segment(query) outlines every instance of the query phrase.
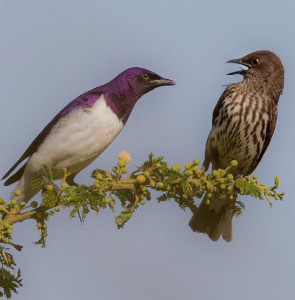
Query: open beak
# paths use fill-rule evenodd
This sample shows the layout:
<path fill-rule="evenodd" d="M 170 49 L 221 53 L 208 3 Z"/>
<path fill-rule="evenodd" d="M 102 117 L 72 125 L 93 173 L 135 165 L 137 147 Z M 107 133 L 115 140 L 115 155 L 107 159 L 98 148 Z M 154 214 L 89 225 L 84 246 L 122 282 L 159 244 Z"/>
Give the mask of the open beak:
<path fill-rule="evenodd" d="M 229 63 L 234 63 L 242 65 L 247 67 L 248 69 L 245 69 L 241 68 L 241 70 L 236 71 L 228 73 L 227 75 L 233 75 L 238 74 L 244 76 L 248 70 L 250 69 L 251 65 L 248 64 L 241 61 L 241 59 L 233 59 L 226 62 Z"/>
<path fill-rule="evenodd" d="M 149 82 L 153 85 L 158 87 L 159 86 L 168 86 L 177 84 L 175 82 L 175 81 L 169 79 L 161 78 L 159 79 L 152 80 Z"/>

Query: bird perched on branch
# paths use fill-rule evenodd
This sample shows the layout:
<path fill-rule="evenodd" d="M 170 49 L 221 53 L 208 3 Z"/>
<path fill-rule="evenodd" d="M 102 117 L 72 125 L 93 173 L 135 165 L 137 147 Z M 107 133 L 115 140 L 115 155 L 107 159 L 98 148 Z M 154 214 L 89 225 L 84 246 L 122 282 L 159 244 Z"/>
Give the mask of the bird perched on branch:
<path fill-rule="evenodd" d="M 63 174 L 63 168 L 67 168 L 70 175 L 67 180 L 70 185 L 75 184 L 74 177 L 100 155 L 116 137 L 120 132 L 124 126 L 134 106 L 141 96 L 158 87 L 164 86 L 175 85 L 174 81 L 162 77 L 151 71 L 141 68 L 134 67 L 124 71 L 111 81 L 109 83 L 93 89 L 76 98 L 60 111 L 35 139 L 19 159 L 4 176 L 2 179 L 7 178 L 16 168 L 21 162 L 28 158 L 27 162 L 15 173 L 4 182 L 6 186 L 18 181 L 16 189 L 22 192 L 18 198 L 18 203 L 28 201 L 39 191 L 32 189 L 32 182 L 37 178 L 44 165 L 47 165 L 51 170 L 53 174 L 54 180 L 62 178 Z M 12 192 L 11 199 L 15 197 L 14 192 Z"/>
<path fill-rule="evenodd" d="M 276 125 L 277 117 L 277 109 L 279 98 L 282 93 L 284 85 L 284 69 L 280 59 L 277 55 L 269 51 L 256 51 L 238 59 L 229 60 L 228 63 L 238 63 L 248 68 L 227 74 L 230 75 L 239 74 L 244 77 L 242 82 L 232 84 L 228 86 L 221 96 L 213 112 L 212 129 L 207 140 L 205 155 L 205 159 L 203 165 L 204 170 L 208 170 L 210 162 L 212 165 L 212 169 L 215 170 L 219 168 L 224 169 L 228 166 L 232 160 L 238 160 L 238 166 L 236 169 L 236 174 L 245 176 L 251 174 L 260 162 L 271 140 Z M 228 242 L 232 240 L 232 211 L 227 207 L 228 203 L 227 199 L 221 199 L 216 192 L 208 205 L 203 199 L 197 212 L 191 219 L 189 224 L 193 231 L 205 233 L 214 241 L 218 240 L 221 235 Z"/>

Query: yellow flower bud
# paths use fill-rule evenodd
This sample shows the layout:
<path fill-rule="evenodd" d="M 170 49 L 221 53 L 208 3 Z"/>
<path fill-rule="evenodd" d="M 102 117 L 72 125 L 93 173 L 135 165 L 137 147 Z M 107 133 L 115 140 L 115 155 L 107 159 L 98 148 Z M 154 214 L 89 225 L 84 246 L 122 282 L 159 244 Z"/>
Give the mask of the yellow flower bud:
<path fill-rule="evenodd" d="M 176 164 L 172 167 L 177 171 L 180 171 L 182 167 L 180 164 Z"/>
<path fill-rule="evenodd" d="M 187 162 L 189 163 L 186 163 L 185 167 L 186 169 L 190 169 L 193 165 L 191 162 Z"/>
<path fill-rule="evenodd" d="M 238 165 L 238 161 L 236 160 L 232 160 L 231 163 L 232 168 L 233 167 L 237 167 Z"/>
<path fill-rule="evenodd" d="M 200 160 L 196 158 L 196 159 L 193 160 L 193 162 L 195 165 L 199 165 L 200 164 Z"/>
<path fill-rule="evenodd" d="M 49 191 L 53 191 L 53 186 L 50 184 L 49 183 L 46 187 L 46 190 Z"/>
<path fill-rule="evenodd" d="M 21 191 L 19 189 L 15 189 L 17 190 L 14 190 L 14 195 L 16 196 L 20 196 L 21 195 Z"/>
<path fill-rule="evenodd" d="M 146 179 L 144 175 L 139 175 L 136 177 L 136 181 L 141 184 L 145 182 Z"/>
<path fill-rule="evenodd" d="M 123 168 L 121 167 L 125 167 L 125 162 L 121 159 L 120 159 L 117 164 L 119 166 L 117 167 Z"/>

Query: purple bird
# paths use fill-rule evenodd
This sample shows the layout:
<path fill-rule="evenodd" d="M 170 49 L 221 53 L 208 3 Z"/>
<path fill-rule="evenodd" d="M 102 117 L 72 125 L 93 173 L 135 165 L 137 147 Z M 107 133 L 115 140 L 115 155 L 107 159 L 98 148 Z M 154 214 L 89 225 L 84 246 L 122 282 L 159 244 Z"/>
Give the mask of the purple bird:
<path fill-rule="evenodd" d="M 175 85 L 174 81 L 162 77 L 151 71 L 141 68 L 135 67 L 127 69 L 107 84 L 95 88 L 83 94 L 75 99 L 62 109 L 35 139 L 19 159 L 4 176 L 2 179 L 7 178 L 16 168 L 22 161 L 28 158 L 27 162 L 15 173 L 6 180 L 4 184 L 6 186 L 18 181 L 16 189 L 20 190 L 21 194 L 18 198 L 18 203 L 23 201 L 27 202 L 39 192 L 32 188 L 33 181 L 40 176 L 39 174 L 45 163 L 52 171 L 54 180 L 62 178 L 63 174 L 63 168 L 67 168 L 70 175 L 66 181 L 71 185 L 75 184 L 74 177 L 100 155 L 116 137 L 119 134 L 126 123 L 134 106 L 141 96 L 158 87 L 163 86 Z M 14 192 L 11 193 L 11 200 L 15 197 Z"/>

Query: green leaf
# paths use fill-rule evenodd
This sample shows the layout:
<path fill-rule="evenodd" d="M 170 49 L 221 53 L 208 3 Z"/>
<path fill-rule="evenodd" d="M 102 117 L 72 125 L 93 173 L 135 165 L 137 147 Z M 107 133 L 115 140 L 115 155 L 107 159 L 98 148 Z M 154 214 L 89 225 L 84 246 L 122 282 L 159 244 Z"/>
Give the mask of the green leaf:
<path fill-rule="evenodd" d="M 245 195 L 249 195 L 253 197 L 258 198 L 262 200 L 264 199 L 261 191 L 256 185 L 249 181 L 245 179 L 237 179 L 236 182 L 236 187 L 240 190 L 240 194 Z"/>
<path fill-rule="evenodd" d="M 53 177 L 51 169 L 46 165 L 44 163 L 43 166 L 46 178 L 51 182 L 53 181 Z"/>
<path fill-rule="evenodd" d="M 276 175 L 274 179 L 275 187 L 276 188 L 278 188 L 280 184 L 280 178 L 277 176 Z"/>

